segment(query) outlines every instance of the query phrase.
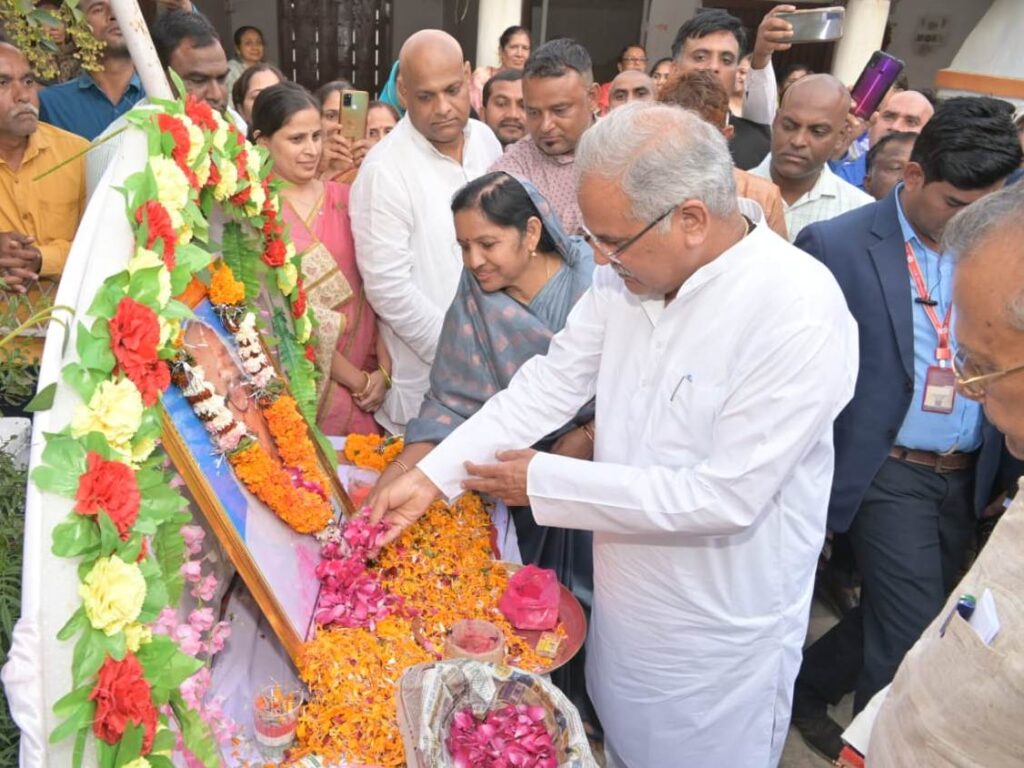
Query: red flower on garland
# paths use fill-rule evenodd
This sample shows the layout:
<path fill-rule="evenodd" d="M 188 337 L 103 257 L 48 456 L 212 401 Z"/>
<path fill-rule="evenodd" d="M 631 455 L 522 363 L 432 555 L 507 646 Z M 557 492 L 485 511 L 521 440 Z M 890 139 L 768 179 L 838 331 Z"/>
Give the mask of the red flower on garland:
<path fill-rule="evenodd" d="M 220 182 L 221 178 L 216 162 L 211 162 L 209 175 L 206 186 L 211 189 L 215 188 Z"/>
<path fill-rule="evenodd" d="M 217 130 L 217 124 L 213 116 L 212 108 L 205 102 L 199 101 L 194 95 L 190 94 L 186 97 L 185 108 L 185 113 L 198 127 L 210 130 Z"/>
<path fill-rule="evenodd" d="M 286 247 L 283 241 L 279 239 L 271 239 L 267 244 L 266 249 L 261 258 L 267 265 L 275 268 L 283 266 L 286 260 Z"/>
<path fill-rule="evenodd" d="M 313 363 L 317 362 L 316 361 L 316 354 L 315 350 L 312 345 L 307 345 L 305 348 L 305 355 L 306 359 Z"/>
<path fill-rule="evenodd" d="M 251 186 L 244 189 L 233 196 L 229 198 L 230 203 L 240 207 L 249 202 L 251 195 Z"/>
<path fill-rule="evenodd" d="M 166 361 L 158 359 L 157 350 L 160 338 L 160 330 L 156 312 L 129 297 L 123 297 L 120 301 L 114 316 L 110 322 L 111 345 L 118 367 L 138 387 L 144 403 L 148 406 L 155 403 L 159 394 L 170 385 L 170 372 Z"/>
<path fill-rule="evenodd" d="M 181 121 L 174 117 L 165 113 L 157 114 L 157 124 L 161 132 L 168 135 L 172 138 L 174 145 L 172 156 L 176 163 L 184 169 L 187 165 L 187 161 L 191 143 L 187 128 Z"/>
<path fill-rule="evenodd" d="M 158 239 L 162 240 L 163 249 L 162 258 L 168 270 L 173 270 L 176 264 L 175 251 L 177 236 L 169 214 L 162 204 L 154 200 L 148 200 L 135 211 L 135 221 L 141 225 L 144 221 L 147 225 L 147 237 L 145 247 L 150 250 Z"/>
<path fill-rule="evenodd" d="M 297 295 L 291 306 L 293 317 L 297 319 L 302 317 L 305 313 L 307 304 L 307 298 L 305 290 L 300 277 L 298 283 L 298 290 Z"/>
<path fill-rule="evenodd" d="M 242 149 L 235 158 L 235 162 L 239 177 L 241 179 L 247 178 L 248 174 L 247 159 L 248 161 L 248 150 Z"/>
<path fill-rule="evenodd" d="M 143 727 L 144 731 L 142 754 L 148 754 L 151 749 L 157 724 L 157 711 L 152 702 L 150 683 L 142 676 L 142 667 L 136 656 L 129 652 L 121 662 L 108 656 L 99 671 L 97 683 L 88 698 L 96 702 L 96 710 L 93 723 L 93 729 L 95 736 L 109 744 L 116 744 L 121 740 L 128 723 Z"/>
<path fill-rule="evenodd" d="M 96 452 L 88 452 L 87 457 L 87 469 L 79 478 L 79 483 L 74 510 L 81 515 L 96 516 L 101 508 L 107 513 L 117 528 L 122 540 L 127 540 L 130 528 L 134 525 L 138 515 L 141 497 L 134 472 L 126 465 L 118 461 L 106 461 Z"/>

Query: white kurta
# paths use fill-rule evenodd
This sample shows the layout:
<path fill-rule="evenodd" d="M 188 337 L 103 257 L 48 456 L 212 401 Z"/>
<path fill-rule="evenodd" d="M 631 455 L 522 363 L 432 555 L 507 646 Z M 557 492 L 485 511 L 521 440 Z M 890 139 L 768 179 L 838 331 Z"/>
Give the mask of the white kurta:
<path fill-rule="evenodd" d="M 594 530 L 595 598 L 588 643 L 587 682 L 611 748 L 629 768 L 699 767 L 764 768 L 779 762 L 788 725 L 792 690 L 807 626 L 815 565 L 823 539 L 833 466 L 832 422 L 853 394 L 858 362 L 857 328 L 830 272 L 761 224 L 746 238 L 688 279 L 673 302 L 633 297 L 609 267 L 597 268 L 592 289 L 580 300 L 546 356 L 529 360 L 508 386 L 418 465 L 447 496 L 458 495 L 464 460 L 489 463 L 497 450 L 527 446 L 567 421 L 593 394 L 597 399 L 595 462 L 585 462 L 540 453 L 530 464 L 527 493 L 538 524 Z"/>
<path fill-rule="evenodd" d="M 392 386 L 375 418 L 390 432 L 401 433 L 409 419 L 416 417 L 429 385 L 429 375 L 445 313 L 454 298 L 463 265 L 457 246 L 450 204 L 454 193 L 470 181 L 484 174 L 502 152 L 500 144 L 486 124 L 470 119 L 466 125 L 462 164 L 440 153 L 413 126 L 407 115 L 366 157 L 351 191 L 350 212 L 358 265 L 368 299 L 381 323 L 380 330 L 392 360 Z"/>

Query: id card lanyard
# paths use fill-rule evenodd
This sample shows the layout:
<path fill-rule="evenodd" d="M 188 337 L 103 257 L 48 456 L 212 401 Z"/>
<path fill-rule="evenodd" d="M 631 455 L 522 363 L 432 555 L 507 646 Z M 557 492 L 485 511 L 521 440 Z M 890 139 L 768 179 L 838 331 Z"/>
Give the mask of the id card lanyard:
<path fill-rule="evenodd" d="M 923 411 L 950 415 L 953 411 L 956 393 L 955 378 L 950 362 L 952 356 L 950 340 L 951 301 L 941 322 L 936 309 L 936 303 L 930 296 L 916 256 L 911 245 L 905 242 L 907 264 L 922 306 L 938 337 L 938 344 L 935 351 L 936 364 L 928 367 L 924 384 L 924 394 L 921 407 Z"/>

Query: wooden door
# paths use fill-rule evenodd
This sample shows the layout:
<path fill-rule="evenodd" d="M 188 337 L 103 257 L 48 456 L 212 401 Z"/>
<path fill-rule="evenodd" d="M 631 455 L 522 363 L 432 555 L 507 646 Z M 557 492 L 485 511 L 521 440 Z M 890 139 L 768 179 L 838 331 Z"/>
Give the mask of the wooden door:
<path fill-rule="evenodd" d="M 392 63 L 390 59 L 390 2 L 386 0 L 279 0 L 280 67 L 289 78 L 313 90 L 326 82 L 341 78 L 348 80 L 357 88 L 377 95 L 386 81 Z"/>

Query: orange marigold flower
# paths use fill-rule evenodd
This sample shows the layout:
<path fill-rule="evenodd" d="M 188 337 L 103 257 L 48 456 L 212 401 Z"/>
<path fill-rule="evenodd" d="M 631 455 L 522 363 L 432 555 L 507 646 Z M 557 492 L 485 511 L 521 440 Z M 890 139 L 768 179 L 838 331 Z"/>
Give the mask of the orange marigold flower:
<path fill-rule="evenodd" d="M 219 267 L 210 266 L 213 273 L 210 288 L 210 299 L 213 304 L 230 305 L 241 304 L 245 298 L 245 288 L 244 284 L 235 279 L 233 272 L 227 264 L 222 261 Z"/>
<path fill-rule="evenodd" d="M 333 510 L 329 501 L 308 489 L 296 487 L 286 469 L 273 459 L 258 442 L 253 442 L 248 447 L 228 455 L 228 459 L 238 478 L 283 521 L 299 533 L 315 533 L 321 531 L 333 518 Z"/>

